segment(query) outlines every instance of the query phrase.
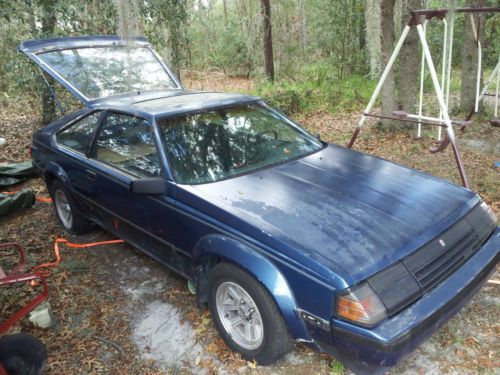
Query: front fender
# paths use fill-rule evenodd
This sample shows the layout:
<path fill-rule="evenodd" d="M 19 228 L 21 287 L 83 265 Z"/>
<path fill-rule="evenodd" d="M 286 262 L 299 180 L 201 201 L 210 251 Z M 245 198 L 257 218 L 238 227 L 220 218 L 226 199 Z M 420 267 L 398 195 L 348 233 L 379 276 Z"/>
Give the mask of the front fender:
<path fill-rule="evenodd" d="M 209 235 L 202 238 L 196 245 L 193 252 L 193 260 L 195 264 L 201 263 L 204 257 L 214 256 L 220 258 L 230 261 L 243 268 L 251 274 L 265 286 L 274 299 L 286 323 L 293 338 L 299 340 L 310 341 L 312 340 L 303 321 L 299 319 L 296 312 L 297 306 L 293 293 L 286 279 L 272 261 L 258 250 L 234 239 L 221 235 Z"/>

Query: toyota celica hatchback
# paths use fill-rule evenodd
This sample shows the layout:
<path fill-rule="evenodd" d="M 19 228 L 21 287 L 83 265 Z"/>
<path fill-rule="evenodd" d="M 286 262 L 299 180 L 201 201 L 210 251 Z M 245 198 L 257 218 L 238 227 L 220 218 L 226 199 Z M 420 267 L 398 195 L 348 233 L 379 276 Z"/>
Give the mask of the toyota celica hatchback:
<path fill-rule="evenodd" d="M 495 268 L 499 257 L 500 235 L 493 212 L 474 192 L 415 170 L 319 140 L 259 98 L 246 95 L 186 91 L 144 38 L 126 41 L 112 35 L 27 41 L 19 49 L 81 101 L 85 107 L 56 121 L 33 135 L 32 160 L 50 191 L 58 219 L 66 231 L 75 234 L 85 233 L 96 223 L 196 284 L 199 306 L 208 305 L 218 331 L 231 349 L 262 365 L 271 364 L 290 351 L 295 340 L 332 354 L 356 372 L 379 371 L 394 365 L 453 316 L 474 295 Z"/>

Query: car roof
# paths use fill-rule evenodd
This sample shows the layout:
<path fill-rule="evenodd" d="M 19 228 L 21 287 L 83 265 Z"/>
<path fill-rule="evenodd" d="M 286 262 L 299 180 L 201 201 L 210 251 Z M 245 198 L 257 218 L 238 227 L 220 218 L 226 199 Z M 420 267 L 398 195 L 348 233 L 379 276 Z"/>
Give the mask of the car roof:
<path fill-rule="evenodd" d="M 176 115 L 184 113 L 200 111 L 216 108 L 239 105 L 260 100 L 260 98 L 249 95 L 241 94 L 215 92 L 193 91 L 167 92 L 156 93 L 146 93 L 142 95 L 132 95 L 118 98 L 114 98 L 97 103 L 92 107 L 102 109 L 124 111 L 147 117 L 152 117 L 157 118 Z"/>

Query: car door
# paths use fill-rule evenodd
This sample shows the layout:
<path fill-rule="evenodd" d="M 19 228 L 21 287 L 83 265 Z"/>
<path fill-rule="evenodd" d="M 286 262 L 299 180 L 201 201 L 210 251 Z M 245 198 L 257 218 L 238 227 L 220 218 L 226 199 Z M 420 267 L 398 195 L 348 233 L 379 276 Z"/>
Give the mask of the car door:
<path fill-rule="evenodd" d="M 72 191 L 79 208 L 85 215 L 93 216 L 93 208 L 85 197 L 86 195 L 93 187 L 87 177 L 85 172 L 88 161 L 87 153 L 89 152 L 99 124 L 105 114 L 105 111 L 93 111 L 77 119 L 57 132 L 55 137 L 56 149 L 55 157 L 52 161 L 58 164 L 64 170 L 69 182 L 68 186 Z"/>
<path fill-rule="evenodd" d="M 152 125 L 149 120 L 124 113 L 109 112 L 101 123 L 90 154 L 89 165 L 85 172 L 87 179 L 92 187 L 87 195 L 96 209 L 98 219 L 103 226 L 146 252 L 161 262 L 182 272 L 186 262 L 179 258 L 171 245 L 174 237 L 173 206 L 167 204 L 168 200 L 163 197 L 133 194 L 130 190 L 130 182 L 135 179 L 165 176 L 157 149 Z M 173 191 L 173 186 L 169 183 L 166 196 Z"/>

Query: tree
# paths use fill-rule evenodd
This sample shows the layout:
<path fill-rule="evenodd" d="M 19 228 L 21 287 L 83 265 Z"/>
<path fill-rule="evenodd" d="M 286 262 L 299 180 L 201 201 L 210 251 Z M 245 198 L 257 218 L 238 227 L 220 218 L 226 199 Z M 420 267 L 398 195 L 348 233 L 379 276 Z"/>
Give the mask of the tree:
<path fill-rule="evenodd" d="M 398 108 L 409 113 L 415 113 L 415 107 L 417 94 L 418 90 L 420 62 L 418 51 L 419 38 L 416 29 L 412 27 L 401 49 L 399 57 L 398 93 Z M 411 11 L 422 7 L 422 0 L 403 0 L 402 5 L 402 22 L 404 25 L 407 21 Z"/>
<path fill-rule="evenodd" d="M 42 37 L 49 37 L 54 35 L 56 24 L 56 0 L 44 0 L 40 1 L 41 19 L 42 26 L 41 31 Z M 49 76 L 42 73 L 46 76 L 41 78 L 43 81 L 42 86 L 46 87 L 42 90 L 42 122 L 44 125 L 52 122 L 55 118 L 55 104 L 51 89 L 44 84 L 47 84 L 53 87 L 54 85 L 54 80 Z M 36 25 L 33 25 L 33 26 L 36 31 Z"/>
<path fill-rule="evenodd" d="M 143 19 L 146 24 L 146 35 L 151 42 L 167 49 L 168 60 L 175 74 L 180 78 L 180 70 L 182 65 L 187 59 L 189 43 L 189 39 L 187 33 L 187 25 L 189 18 L 187 11 L 187 0 L 151 0 L 146 2 L 141 3 L 142 7 Z"/>
<path fill-rule="evenodd" d="M 307 41 L 306 16 L 304 9 L 304 4 L 303 0 L 297 0 L 297 19 L 299 34 L 299 42 L 302 58 L 303 60 L 305 56 L 305 52 Z"/>
<path fill-rule="evenodd" d="M 333 2 L 329 0 L 321 0 L 316 3 L 316 16 L 311 18 L 310 26 L 314 31 L 314 38 L 310 38 L 310 49 L 314 56 L 323 56 L 327 58 L 332 72 L 336 72 L 336 78 L 341 80 L 354 73 L 366 73 L 365 64 L 365 51 L 361 48 L 364 41 L 363 33 L 364 23 L 364 1 L 358 0 L 338 0 Z M 380 41 L 380 33 L 376 36 Z"/>
<path fill-rule="evenodd" d="M 264 50 L 265 70 L 267 78 L 271 81 L 274 81 L 274 64 L 273 55 L 272 36 L 271 13 L 269 0 L 261 0 L 261 13 L 263 21 L 263 42 Z"/>
<path fill-rule="evenodd" d="M 478 61 L 477 46 L 477 42 L 472 31 L 472 26 L 471 19 L 472 17 L 476 25 L 476 31 L 478 28 L 477 26 L 479 17 L 484 21 L 484 16 L 480 16 L 476 14 L 471 17 L 469 14 L 465 14 L 465 20 L 462 45 L 461 87 L 460 104 L 460 110 L 469 111 L 475 106 L 475 100 L 477 77 Z M 485 6 L 485 0 L 467 0 L 467 5 L 465 6 L 476 7 Z M 478 36 L 480 42 L 481 40 L 484 27 L 479 27 L 479 35 Z"/>
<path fill-rule="evenodd" d="M 381 30 L 384 30 L 381 34 L 381 50 L 382 54 L 381 59 L 382 67 L 386 67 L 394 48 L 394 22 L 393 15 L 395 4 L 395 0 L 381 0 Z M 393 69 L 391 69 L 381 90 L 381 95 L 382 105 L 381 112 L 382 116 L 391 116 L 392 112 L 395 108 L 394 91 L 394 78 Z M 387 125 L 391 124 L 391 121 L 384 120 L 382 124 Z"/>
<path fill-rule="evenodd" d="M 367 0 L 365 10 L 366 37 L 369 54 L 370 75 L 371 79 L 376 79 L 379 77 L 381 69 L 381 57 L 382 53 L 381 48 L 381 15 L 380 0 Z"/>

